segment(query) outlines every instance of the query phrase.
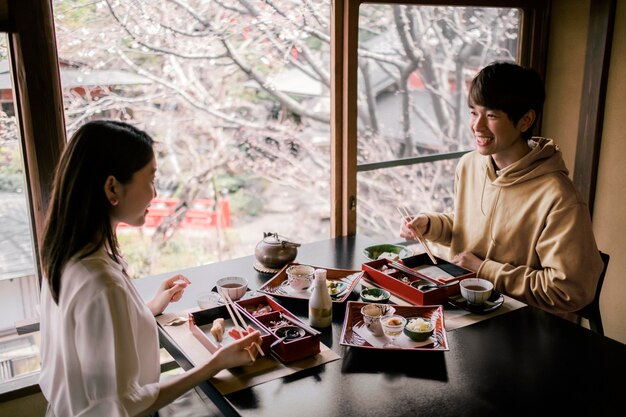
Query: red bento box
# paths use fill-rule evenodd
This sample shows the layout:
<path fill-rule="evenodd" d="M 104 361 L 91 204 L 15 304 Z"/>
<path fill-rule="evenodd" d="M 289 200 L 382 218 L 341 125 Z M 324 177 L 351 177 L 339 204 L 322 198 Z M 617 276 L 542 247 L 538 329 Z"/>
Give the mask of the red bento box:
<path fill-rule="evenodd" d="M 437 265 L 433 264 L 427 254 L 420 254 L 397 261 L 405 266 L 410 268 L 414 271 L 415 277 L 395 269 L 390 265 L 392 261 L 387 259 L 376 260 L 362 264 L 362 270 L 367 273 L 366 279 L 389 291 L 393 294 L 416 305 L 428 305 L 443 304 L 448 297 L 459 293 L 459 283 L 446 287 L 440 288 L 427 288 L 417 284 L 429 284 L 422 278 L 426 275 L 419 270 L 428 267 L 435 267 L 452 276 L 438 280 L 443 283 L 475 277 L 475 273 L 437 257 Z M 392 269 L 387 272 L 380 270 L 386 267 Z M 425 278 L 437 278 L 429 275 Z M 407 277 L 403 282 L 402 277 Z"/>
<path fill-rule="evenodd" d="M 234 302 L 234 306 L 241 313 L 248 325 L 260 331 L 262 340 L 261 347 L 266 354 L 271 353 L 281 361 L 286 363 L 312 356 L 320 352 L 320 333 L 316 330 L 303 323 L 294 315 L 271 298 L 265 295 L 260 296 Z M 233 327 L 226 306 L 222 305 L 191 313 L 191 320 L 189 320 L 189 326 L 192 333 L 210 352 L 214 352 L 220 347 L 220 343 L 210 334 L 209 330 L 215 318 L 224 318 L 226 326 L 225 335 Z M 225 336 L 223 342 L 227 340 L 229 336 Z"/>

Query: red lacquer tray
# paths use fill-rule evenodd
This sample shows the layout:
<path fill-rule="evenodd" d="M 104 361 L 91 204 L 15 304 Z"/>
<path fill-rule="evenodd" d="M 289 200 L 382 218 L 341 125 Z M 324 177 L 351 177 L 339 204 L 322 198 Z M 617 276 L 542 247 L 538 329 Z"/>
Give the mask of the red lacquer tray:
<path fill-rule="evenodd" d="M 380 271 L 382 267 L 386 267 L 392 261 L 385 259 L 362 263 L 362 269 L 367 272 L 366 279 L 381 287 L 385 288 L 393 294 L 405 300 L 417 305 L 429 305 L 444 304 L 449 297 L 459 293 L 459 287 L 458 283 L 447 287 L 437 288 L 431 288 L 423 290 L 415 288 L 410 285 L 410 281 L 418 281 L 421 279 L 411 276 L 408 282 L 404 282 L 397 278 L 407 275 L 403 272 L 392 269 L 392 273 Z M 466 278 L 475 277 L 475 273 L 465 269 L 439 258 L 437 265 L 433 265 L 427 254 L 422 254 L 403 259 L 399 262 L 412 269 L 418 277 L 423 275 L 417 268 L 424 266 L 441 269 L 450 276 L 441 282 L 462 280 Z"/>
<path fill-rule="evenodd" d="M 443 308 L 441 305 L 431 306 L 400 306 L 394 305 L 395 310 L 395 314 L 403 316 L 407 318 L 422 317 L 433 321 L 435 326 L 433 335 L 427 342 L 415 342 L 410 339 L 406 335 L 402 334 L 395 339 L 399 349 L 404 350 L 435 351 L 448 351 L 449 347 L 445 328 Z M 346 313 L 342 332 L 340 340 L 340 344 L 348 346 L 371 349 L 382 349 L 387 340 L 385 336 L 377 337 L 373 336 L 365 327 L 361 312 L 361 308 L 369 303 L 357 302 L 349 301 L 346 307 Z"/>
<path fill-rule="evenodd" d="M 270 352 L 281 361 L 286 363 L 316 355 L 320 352 L 320 333 L 299 320 L 296 316 L 266 295 L 235 301 L 233 308 L 237 309 L 245 319 L 247 324 L 261 333 L 261 347 L 266 354 Z M 190 313 L 189 327 L 192 333 L 206 349 L 213 353 L 220 347 L 232 343 L 234 339 L 227 332 L 234 326 L 225 305 L 221 305 Z M 218 342 L 210 332 L 211 324 L 217 318 L 224 318 L 226 330 L 222 342 Z M 279 328 L 274 328 L 273 324 L 280 321 L 284 322 L 283 329 L 287 327 L 298 329 L 299 334 L 293 338 L 283 338 Z M 252 312 L 262 305 L 268 310 L 258 313 Z"/>
<path fill-rule="evenodd" d="M 344 302 L 349 296 L 363 275 L 363 271 L 342 269 L 338 269 L 309 265 L 317 269 L 325 269 L 327 272 L 327 281 L 333 281 L 338 283 L 341 289 L 335 296 L 331 295 L 332 301 L 338 303 Z M 258 291 L 277 297 L 282 297 L 308 300 L 311 295 L 311 291 L 312 287 L 304 291 L 300 292 L 293 291 L 287 284 L 287 276 L 286 269 L 292 265 L 299 265 L 299 263 L 290 263 L 284 267 L 273 277 L 262 286 Z"/>

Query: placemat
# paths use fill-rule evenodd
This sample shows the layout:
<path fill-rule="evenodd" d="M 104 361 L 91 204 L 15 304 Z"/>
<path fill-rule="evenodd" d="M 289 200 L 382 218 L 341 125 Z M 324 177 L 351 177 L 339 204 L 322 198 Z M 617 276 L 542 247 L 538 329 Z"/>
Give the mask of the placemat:
<path fill-rule="evenodd" d="M 311 357 L 285 364 L 272 357 L 267 351 L 265 357 L 260 357 L 250 366 L 221 371 L 209 381 L 219 390 L 221 394 L 225 395 L 275 379 L 281 378 L 309 368 L 340 359 L 340 356 L 322 343 L 320 343 L 320 353 Z M 194 366 L 207 360 L 212 355 L 195 337 L 191 332 L 187 323 L 176 326 L 164 326 L 163 324 L 177 316 L 186 317 L 191 312 L 198 308 L 177 313 L 168 313 L 160 315 L 156 319 L 164 331 L 168 334 Z"/>
<path fill-rule="evenodd" d="M 485 314 L 476 314 L 463 309 L 458 309 L 447 304 L 444 304 L 444 315 L 446 331 L 450 331 L 476 323 L 499 315 L 504 314 L 525 306 L 526 304 L 503 294 L 504 302 L 502 306 L 492 312 Z M 389 303 L 401 305 L 414 305 L 394 295 L 392 295 Z M 365 280 L 361 280 L 361 286 L 369 288 L 378 287 Z"/>

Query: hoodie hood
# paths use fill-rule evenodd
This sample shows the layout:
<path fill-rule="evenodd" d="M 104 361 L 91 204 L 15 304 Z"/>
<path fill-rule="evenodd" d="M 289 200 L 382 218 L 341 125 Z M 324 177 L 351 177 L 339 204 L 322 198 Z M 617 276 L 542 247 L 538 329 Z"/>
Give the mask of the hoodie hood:
<path fill-rule="evenodd" d="M 498 176 L 490 156 L 485 156 L 486 166 L 486 173 L 493 185 L 500 187 L 505 187 L 520 183 L 554 172 L 561 172 L 567 176 L 568 172 L 563 160 L 561 152 L 552 139 L 540 137 L 534 137 L 528 141 L 529 146 L 532 148 L 530 152 L 519 160 L 500 171 Z"/>

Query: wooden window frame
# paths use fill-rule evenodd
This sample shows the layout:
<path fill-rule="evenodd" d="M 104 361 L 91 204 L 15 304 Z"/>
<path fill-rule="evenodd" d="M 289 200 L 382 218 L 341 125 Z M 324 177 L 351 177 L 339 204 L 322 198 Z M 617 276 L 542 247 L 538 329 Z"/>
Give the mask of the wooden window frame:
<path fill-rule="evenodd" d="M 608 77 L 616 10 L 616 0 L 595 0 L 590 4 L 589 25 L 585 57 L 585 64 L 579 120 L 575 165 L 573 176 L 573 180 L 583 199 L 587 204 L 592 218 L 594 206 L 596 186 L 604 120 L 605 101 L 607 93 Z"/>
<path fill-rule="evenodd" d="M 356 99 L 357 95 L 358 59 L 357 55 L 359 6 L 363 3 L 382 3 L 362 0 L 333 0 L 331 10 L 332 27 L 331 40 L 331 71 L 333 75 L 331 97 L 331 233 L 333 237 L 355 235 L 357 224 L 357 113 Z M 529 66 L 544 74 L 547 60 L 547 43 L 550 2 L 522 0 L 423 1 L 411 0 L 384 0 L 384 4 L 397 4 L 490 7 L 503 7 L 520 8 L 522 15 L 519 60 L 523 65 Z"/>
<path fill-rule="evenodd" d="M 30 219 L 33 231 L 33 243 L 38 277 L 41 282 L 41 273 L 39 249 L 46 211 L 50 195 L 54 170 L 66 143 L 62 93 L 60 80 L 52 6 L 52 0 L 0 0 L 0 30 L 8 34 L 9 58 L 13 80 L 13 91 L 16 115 L 24 163 L 27 197 L 30 208 Z"/>

